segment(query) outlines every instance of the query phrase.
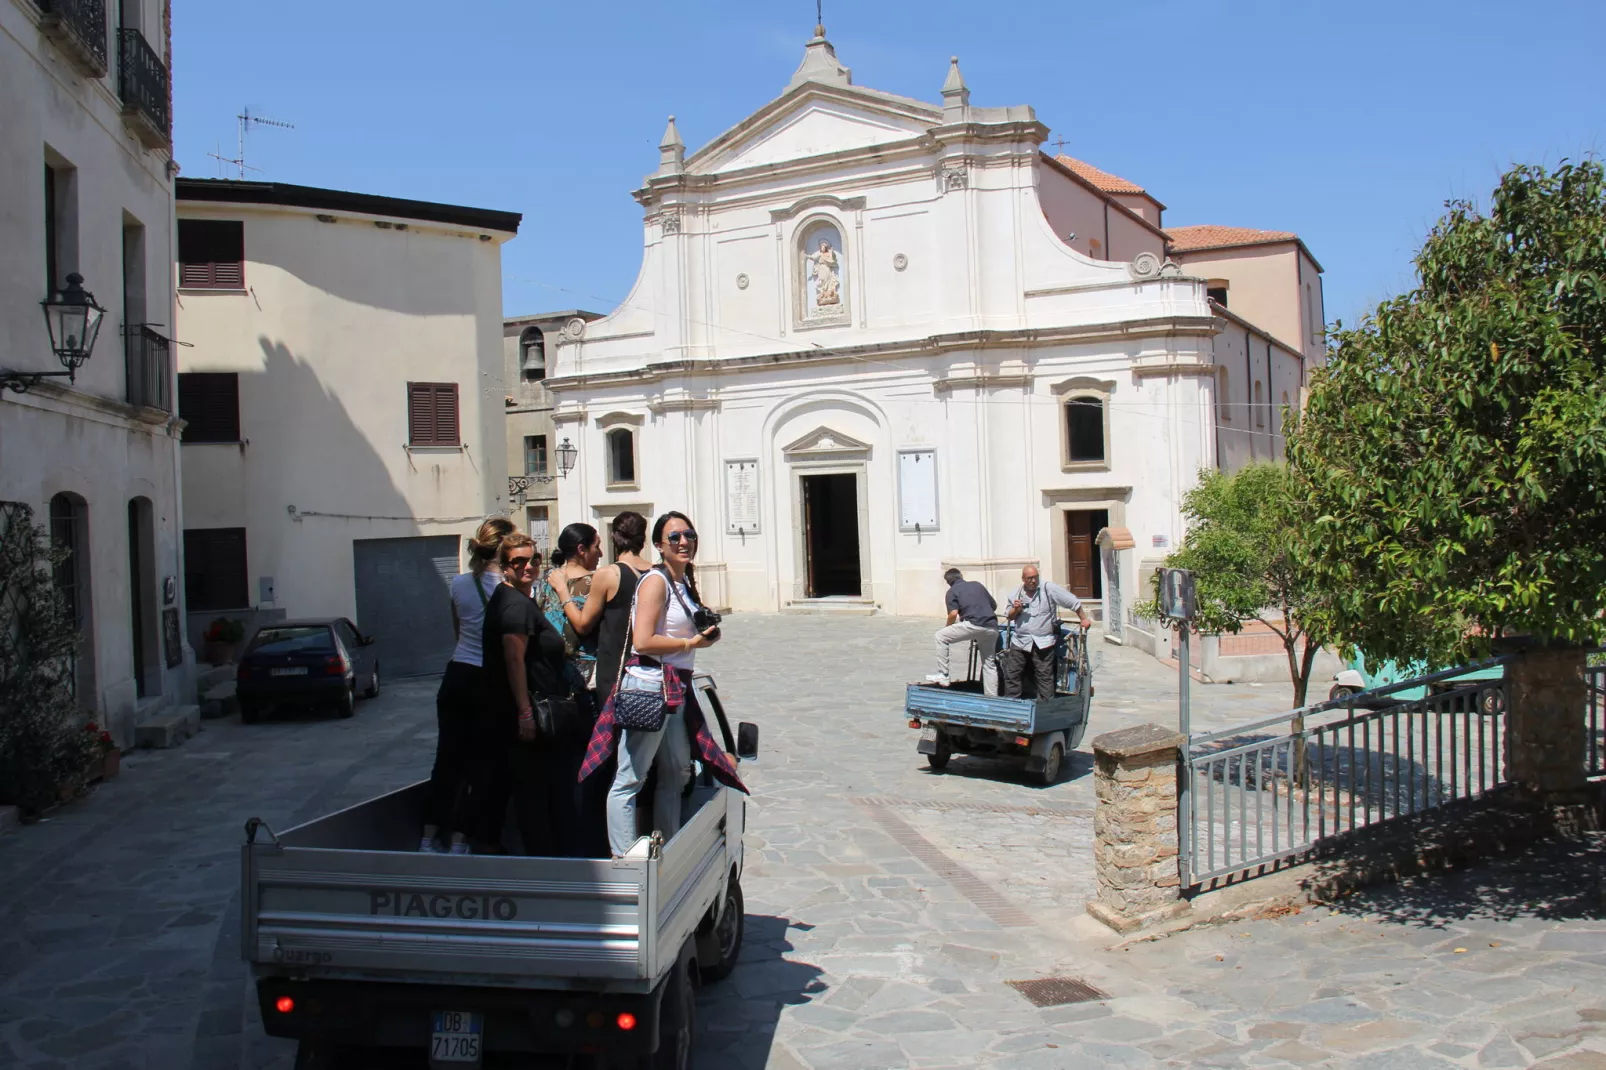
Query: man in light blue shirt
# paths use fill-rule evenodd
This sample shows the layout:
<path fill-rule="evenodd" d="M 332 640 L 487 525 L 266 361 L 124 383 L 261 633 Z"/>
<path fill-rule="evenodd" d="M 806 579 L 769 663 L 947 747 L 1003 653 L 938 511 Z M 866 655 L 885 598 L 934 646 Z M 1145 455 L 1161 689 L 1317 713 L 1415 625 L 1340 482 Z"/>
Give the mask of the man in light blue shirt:
<path fill-rule="evenodd" d="M 1078 597 L 1065 588 L 1051 582 L 1043 583 L 1036 565 L 1027 565 L 1022 572 L 1022 584 L 1008 597 L 1007 618 L 1013 627 L 1011 650 L 1004 658 L 1004 695 L 1015 697 L 1052 697 L 1055 693 L 1054 670 L 1054 652 L 1058 638 L 1058 606 L 1077 612 L 1083 631 L 1090 629 L 1093 623 Z M 1025 689 L 1026 668 L 1029 662 L 1035 684 L 1032 695 L 1027 695 Z"/>

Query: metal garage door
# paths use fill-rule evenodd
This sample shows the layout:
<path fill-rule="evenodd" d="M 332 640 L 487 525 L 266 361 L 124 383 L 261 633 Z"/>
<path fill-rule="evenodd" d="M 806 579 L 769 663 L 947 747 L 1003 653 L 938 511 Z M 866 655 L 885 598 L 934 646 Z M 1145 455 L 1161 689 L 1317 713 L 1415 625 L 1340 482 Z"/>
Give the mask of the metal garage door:
<path fill-rule="evenodd" d="M 454 536 L 353 540 L 357 620 L 360 630 L 375 637 L 383 675 L 402 676 L 443 672 L 455 645 L 450 606 L 449 582 L 459 569 L 459 539 Z"/>

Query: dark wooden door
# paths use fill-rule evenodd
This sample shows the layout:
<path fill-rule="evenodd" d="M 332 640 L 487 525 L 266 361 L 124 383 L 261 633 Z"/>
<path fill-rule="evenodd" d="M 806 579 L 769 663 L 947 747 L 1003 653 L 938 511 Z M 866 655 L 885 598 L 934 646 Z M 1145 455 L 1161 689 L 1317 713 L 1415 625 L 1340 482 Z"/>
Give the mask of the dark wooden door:
<path fill-rule="evenodd" d="M 802 477 L 803 517 L 803 536 L 805 555 L 806 579 L 805 597 L 810 598 L 816 597 L 815 573 L 817 553 L 814 537 L 815 477 Z"/>
<path fill-rule="evenodd" d="M 1108 525 L 1108 510 L 1077 510 L 1066 512 L 1066 537 L 1068 580 L 1067 587 L 1081 599 L 1102 599 L 1102 577 L 1099 565 L 1099 554 L 1095 540 L 1099 532 Z"/>

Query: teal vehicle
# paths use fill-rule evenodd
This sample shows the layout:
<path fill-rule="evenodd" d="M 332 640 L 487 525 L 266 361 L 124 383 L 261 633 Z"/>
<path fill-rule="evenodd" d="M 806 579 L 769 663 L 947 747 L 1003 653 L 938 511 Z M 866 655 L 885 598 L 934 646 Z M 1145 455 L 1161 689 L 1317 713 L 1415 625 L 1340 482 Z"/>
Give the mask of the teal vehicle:
<path fill-rule="evenodd" d="M 1358 652 L 1336 676 L 1328 697 L 1335 701 L 1351 698 L 1364 692 L 1386 687 L 1433 672 L 1422 663 L 1410 663 L 1403 667 L 1392 661 L 1384 661 L 1375 667 L 1368 666 L 1363 652 Z M 1498 664 L 1469 671 L 1431 684 L 1404 688 L 1379 697 L 1366 705 L 1391 705 L 1402 702 L 1415 702 L 1473 681 L 1498 680 L 1504 678 L 1504 666 Z M 1498 702 L 1498 692 L 1486 692 L 1485 706 Z M 1495 713 L 1494 708 L 1482 712 Z"/>

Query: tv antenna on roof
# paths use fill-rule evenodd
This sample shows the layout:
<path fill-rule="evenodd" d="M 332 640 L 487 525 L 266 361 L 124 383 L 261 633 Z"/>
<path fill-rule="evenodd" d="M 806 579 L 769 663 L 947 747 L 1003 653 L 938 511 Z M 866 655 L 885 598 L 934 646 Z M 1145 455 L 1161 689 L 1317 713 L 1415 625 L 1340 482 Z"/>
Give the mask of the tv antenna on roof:
<path fill-rule="evenodd" d="M 261 169 L 247 165 L 245 149 L 248 131 L 253 124 L 284 129 L 295 129 L 293 124 L 252 115 L 247 106 L 237 115 L 238 129 L 237 155 L 234 159 L 222 156 L 220 150 L 208 155 L 218 160 L 220 173 L 224 164 L 236 166 L 239 172 L 238 177 L 243 180 L 247 170 L 260 171 Z"/>

